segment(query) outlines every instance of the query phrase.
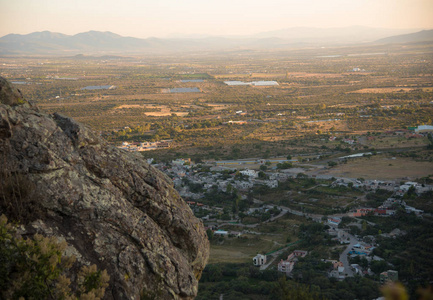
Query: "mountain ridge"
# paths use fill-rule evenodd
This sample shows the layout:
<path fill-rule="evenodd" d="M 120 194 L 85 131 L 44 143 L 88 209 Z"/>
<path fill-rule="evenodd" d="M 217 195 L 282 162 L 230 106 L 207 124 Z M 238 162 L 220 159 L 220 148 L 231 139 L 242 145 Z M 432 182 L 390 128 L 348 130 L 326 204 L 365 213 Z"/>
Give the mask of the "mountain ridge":
<path fill-rule="evenodd" d="M 405 34 L 392 36 L 375 41 L 375 43 L 391 44 L 398 43 L 411 43 L 426 42 L 433 41 L 433 29 L 431 30 L 423 30 L 415 33 L 409 34 Z"/>
<path fill-rule="evenodd" d="M 85 54 L 102 53 L 128 53 L 169 52 L 204 50 L 221 50 L 246 48 L 257 49 L 267 49 L 310 46 L 349 45 L 365 43 L 370 43 L 380 40 L 384 40 L 396 33 L 406 32 L 410 29 L 400 30 L 370 28 L 356 26 L 340 28 L 323 28 L 303 27 L 291 28 L 257 34 L 249 36 L 235 36 L 229 37 L 219 36 L 195 38 L 157 38 L 153 37 L 144 39 L 120 35 L 109 31 L 90 31 L 69 35 L 49 31 L 35 32 L 24 35 L 16 34 L 9 34 L 0 38 L 0 51 L 4 54 L 38 54 L 57 55 L 87 53 Z M 409 36 L 416 33 L 405 34 Z"/>

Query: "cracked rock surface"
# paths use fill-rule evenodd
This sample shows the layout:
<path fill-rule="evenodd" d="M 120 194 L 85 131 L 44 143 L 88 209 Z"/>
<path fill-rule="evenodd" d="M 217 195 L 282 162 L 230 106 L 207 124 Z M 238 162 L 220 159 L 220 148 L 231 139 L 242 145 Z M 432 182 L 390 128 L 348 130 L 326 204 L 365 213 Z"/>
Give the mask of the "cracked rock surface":
<path fill-rule="evenodd" d="M 203 225 L 177 193 L 168 177 L 145 162 L 139 154 L 129 153 L 109 145 L 93 131 L 70 118 L 58 114 L 48 115 L 41 112 L 32 104 L 24 100 L 20 92 L 11 86 L 8 81 L 0 77 L 0 163 L 12 173 L 25 176 L 38 190 L 38 203 L 45 211 L 27 226 L 29 231 L 58 236 L 69 244 L 68 252 L 76 255 L 80 264 L 96 264 L 99 269 L 106 269 L 110 276 L 110 285 L 105 294 L 105 299 L 139 299 L 142 295 L 158 299 L 193 299 L 197 293 L 198 280 L 206 264 L 209 253 L 209 245 Z"/>

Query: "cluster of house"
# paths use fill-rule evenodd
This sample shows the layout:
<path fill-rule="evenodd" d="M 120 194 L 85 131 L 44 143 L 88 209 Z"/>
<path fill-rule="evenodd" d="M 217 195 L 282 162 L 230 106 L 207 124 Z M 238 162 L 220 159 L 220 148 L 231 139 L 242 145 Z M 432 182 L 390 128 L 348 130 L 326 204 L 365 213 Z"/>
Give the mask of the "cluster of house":
<path fill-rule="evenodd" d="M 393 181 L 389 181 L 367 180 L 361 180 L 350 178 L 340 178 L 336 180 L 331 184 L 332 187 L 343 186 L 347 187 L 350 186 L 361 189 L 372 190 L 381 189 L 392 190 L 396 187 L 396 183 Z"/>
<path fill-rule="evenodd" d="M 360 217 L 365 216 L 371 214 L 378 216 L 387 216 L 395 214 L 396 210 L 394 209 L 382 208 L 378 207 L 380 208 L 359 208 L 355 211 L 350 214 L 350 216 L 355 217 Z"/>
<path fill-rule="evenodd" d="M 160 140 L 162 141 L 150 142 L 141 142 L 143 143 L 135 142 L 123 142 L 121 146 L 118 147 L 118 148 L 133 152 L 139 151 L 138 152 L 154 150 L 166 148 L 169 148 L 172 142 L 172 140 Z"/>
<path fill-rule="evenodd" d="M 392 198 L 392 197 L 385 200 L 382 205 L 377 208 L 359 208 L 355 211 L 350 214 L 354 217 L 359 217 L 371 214 L 378 216 L 387 216 L 395 214 L 396 211 L 395 208 L 397 206 L 403 207 L 406 213 L 413 213 L 418 216 L 423 215 L 424 211 L 411 206 L 407 205 L 405 201 L 400 199 Z"/>
<path fill-rule="evenodd" d="M 333 268 L 329 273 L 329 277 L 338 278 L 336 279 L 342 280 L 345 278 L 344 271 L 345 270 L 344 265 L 341 261 L 333 260 L 324 260 L 322 261 L 328 262 L 332 264 Z"/>
<path fill-rule="evenodd" d="M 357 243 L 352 247 L 351 251 L 348 252 L 348 254 L 355 255 L 363 255 L 367 256 L 368 255 L 376 248 L 371 245 L 366 243 Z"/>
<path fill-rule="evenodd" d="M 278 271 L 287 274 L 285 275 L 290 275 L 294 267 L 297 262 L 299 257 L 305 257 L 308 253 L 307 251 L 301 250 L 295 250 L 288 256 L 286 260 L 281 260 L 278 264 Z"/>
<path fill-rule="evenodd" d="M 339 217 L 329 217 L 327 220 L 327 221 L 329 225 L 338 226 L 341 222 L 342 219 Z"/>
<path fill-rule="evenodd" d="M 285 275 L 290 275 L 299 257 L 305 257 L 308 253 L 307 251 L 301 250 L 294 250 L 287 258 L 286 260 L 281 260 L 278 264 L 278 271 L 287 274 Z M 267 263 L 267 259 L 266 255 L 261 254 L 257 254 L 253 259 L 253 262 L 254 266 L 261 266 L 266 264 Z"/>
<path fill-rule="evenodd" d="M 210 229 L 212 230 L 214 235 L 217 236 L 228 236 L 237 237 L 241 237 L 242 233 L 243 232 L 233 231 L 229 231 L 218 229 L 219 230 L 214 230 Z"/>
<path fill-rule="evenodd" d="M 333 240 L 339 241 L 341 244 L 346 243 L 350 243 L 350 239 L 348 231 L 347 231 L 344 229 L 337 229 L 334 227 L 329 227 L 331 228 L 327 229 L 327 233 L 331 236 L 334 236 Z M 328 223 L 335 226 L 335 224 L 329 223 L 329 221 L 330 219 L 334 219 L 336 218 L 328 218 Z M 339 217 L 340 221 L 341 223 L 341 219 Z"/>
<path fill-rule="evenodd" d="M 351 186 L 361 189 L 369 190 L 386 189 L 384 190 L 394 191 L 396 196 L 403 196 L 412 186 L 418 195 L 419 194 L 429 191 L 433 190 L 433 185 L 422 185 L 416 182 L 412 182 L 408 181 L 403 184 L 396 183 L 395 181 L 367 180 L 363 180 L 348 178 L 339 178 L 332 183 L 331 187 L 344 186 L 346 187 Z"/>
<path fill-rule="evenodd" d="M 353 145 L 357 142 L 353 139 L 347 138 L 343 138 L 342 140 L 343 142 L 349 144 L 349 145 Z M 334 141 L 338 138 L 335 136 L 331 136 L 330 138 L 329 136 L 329 141 Z"/>
<path fill-rule="evenodd" d="M 406 182 L 403 184 L 398 186 L 395 191 L 397 196 L 402 196 L 412 188 L 414 189 L 415 193 L 420 194 L 428 191 L 432 191 L 433 190 L 433 186 L 431 185 L 422 185 L 416 182 L 412 182 L 408 181 L 410 182 Z"/>
<path fill-rule="evenodd" d="M 219 173 L 213 172 L 203 172 L 199 173 L 191 172 L 189 165 L 182 162 L 173 161 L 170 167 L 163 170 L 170 175 L 176 188 L 182 197 L 185 197 L 193 199 L 198 199 L 202 197 L 202 193 L 196 193 L 191 191 L 188 185 L 184 184 L 183 178 L 187 178 L 190 183 L 202 185 L 203 190 L 208 190 L 215 186 L 221 191 L 227 191 L 229 184 L 233 188 L 243 191 L 251 189 L 256 185 L 265 185 L 271 188 L 278 187 L 278 180 L 280 177 L 271 175 L 269 179 L 258 179 L 258 172 L 253 170 L 245 170 L 238 172 L 245 177 L 242 179 L 237 179 L 234 172 L 229 178 L 223 177 Z"/>
<path fill-rule="evenodd" d="M 393 282 L 398 281 L 398 271 L 393 270 L 390 270 L 380 273 L 380 282 L 381 284 L 385 284 L 388 282 Z"/>
<path fill-rule="evenodd" d="M 417 133 L 428 133 L 433 132 L 433 126 L 431 125 L 419 125 L 421 126 L 414 127 L 410 127 L 407 129 L 412 131 L 412 130 Z"/>
<path fill-rule="evenodd" d="M 228 125 L 232 124 L 239 125 L 247 124 L 249 122 L 241 120 L 236 121 L 230 120 L 226 122 L 221 123 L 224 125 Z"/>
<path fill-rule="evenodd" d="M 202 207 L 205 205 L 199 202 L 191 201 L 187 201 L 187 204 L 191 207 L 193 206 Z"/>

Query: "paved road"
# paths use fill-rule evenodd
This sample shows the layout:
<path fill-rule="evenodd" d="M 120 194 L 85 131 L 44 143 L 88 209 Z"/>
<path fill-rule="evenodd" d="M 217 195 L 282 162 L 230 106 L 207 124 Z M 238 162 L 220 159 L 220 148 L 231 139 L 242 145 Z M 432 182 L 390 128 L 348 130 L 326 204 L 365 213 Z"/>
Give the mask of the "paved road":
<path fill-rule="evenodd" d="M 267 263 L 264 265 L 260 266 L 260 270 L 266 270 L 274 261 L 278 256 L 279 255 L 289 248 L 291 245 L 287 247 L 286 247 L 275 252 L 269 255 L 267 255 Z"/>
<path fill-rule="evenodd" d="M 349 263 L 348 258 L 348 252 L 352 249 L 354 245 L 358 243 L 358 241 L 353 235 L 347 234 L 347 235 L 350 239 L 350 243 L 347 247 L 340 255 L 340 260 L 343 264 L 344 266 L 344 270 L 343 274 L 350 277 L 354 275 Z M 338 231 L 342 229 L 336 229 Z"/>
<path fill-rule="evenodd" d="M 229 222 L 218 224 L 219 227 L 230 225 L 233 225 L 246 228 L 254 228 L 262 224 L 270 222 L 282 217 L 283 216 L 288 212 L 289 212 L 289 209 L 281 207 L 277 207 L 282 211 L 279 214 L 263 222 L 252 224 L 247 224 L 238 223 L 232 224 L 234 223 Z M 273 205 L 268 205 L 264 207 L 271 209 L 275 206 Z"/>
<path fill-rule="evenodd" d="M 288 244 L 287 246 L 281 249 L 270 254 L 267 254 L 267 263 L 264 265 L 260 266 L 260 270 L 266 270 L 280 254 L 287 250 L 288 248 L 301 241 L 302 240 L 298 240 L 298 241 Z"/>
<path fill-rule="evenodd" d="M 353 235 L 346 233 L 347 237 L 350 239 L 350 243 L 346 248 L 340 255 L 340 260 L 343 264 L 344 268 L 343 274 L 348 277 L 355 276 L 350 266 L 348 259 L 348 253 L 353 247 L 353 246 L 359 242 Z M 306 214 L 300 211 L 297 211 L 287 207 L 281 206 L 276 206 L 281 210 L 280 214 L 262 223 L 264 223 L 276 220 L 284 215 L 289 212 L 296 215 L 312 217 L 318 219 L 322 219 L 323 215 L 310 214 Z M 261 266 L 259 270 L 266 270 L 273 262 L 278 255 L 289 247 L 286 247 L 268 255 L 268 260 L 266 264 Z M 234 224 L 230 223 L 223 223 L 218 226 L 231 225 L 235 225 L 241 227 L 248 228 L 252 228 L 257 227 L 260 223 L 246 225 L 241 223 Z M 335 216 L 342 217 L 348 214 L 336 214 Z M 254 202 L 260 204 L 264 202 L 255 199 Z M 267 205 L 268 208 L 272 208 L 275 206 Z M 338 231 L 342 229 L 334 228 Z"/>

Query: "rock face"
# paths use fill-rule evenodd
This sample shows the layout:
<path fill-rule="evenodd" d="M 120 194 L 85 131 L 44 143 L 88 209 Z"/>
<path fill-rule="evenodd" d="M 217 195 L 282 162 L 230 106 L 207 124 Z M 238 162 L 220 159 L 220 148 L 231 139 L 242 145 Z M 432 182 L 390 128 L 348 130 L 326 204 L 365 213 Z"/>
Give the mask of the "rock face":
<path fill-rule="evenodd" d="M 49 115 L 39 112 L 35 106 L 23 100 L 22 95 L 0 76 L 0 164 L 12 174 L 23 176 L 36 188 L 38 202 L 44 213 L 34 217 L 26 230 L 56 236 L 69 242 L 68 252 L 76 255 L 81 264 L 97 264 L 99 269 L 106 269 L 110 276 L 110 285 L 105 294 L 105 299 L 193 299 L 197 292 L 198 280 L 206 264 L 209 253 L 209 245 L 204 227 L 174 189 L 171 180 L 143 160 L 139 154 L 132 154 L 108 145 L 105 141 L 85 126 L 59 114 Z"/>

